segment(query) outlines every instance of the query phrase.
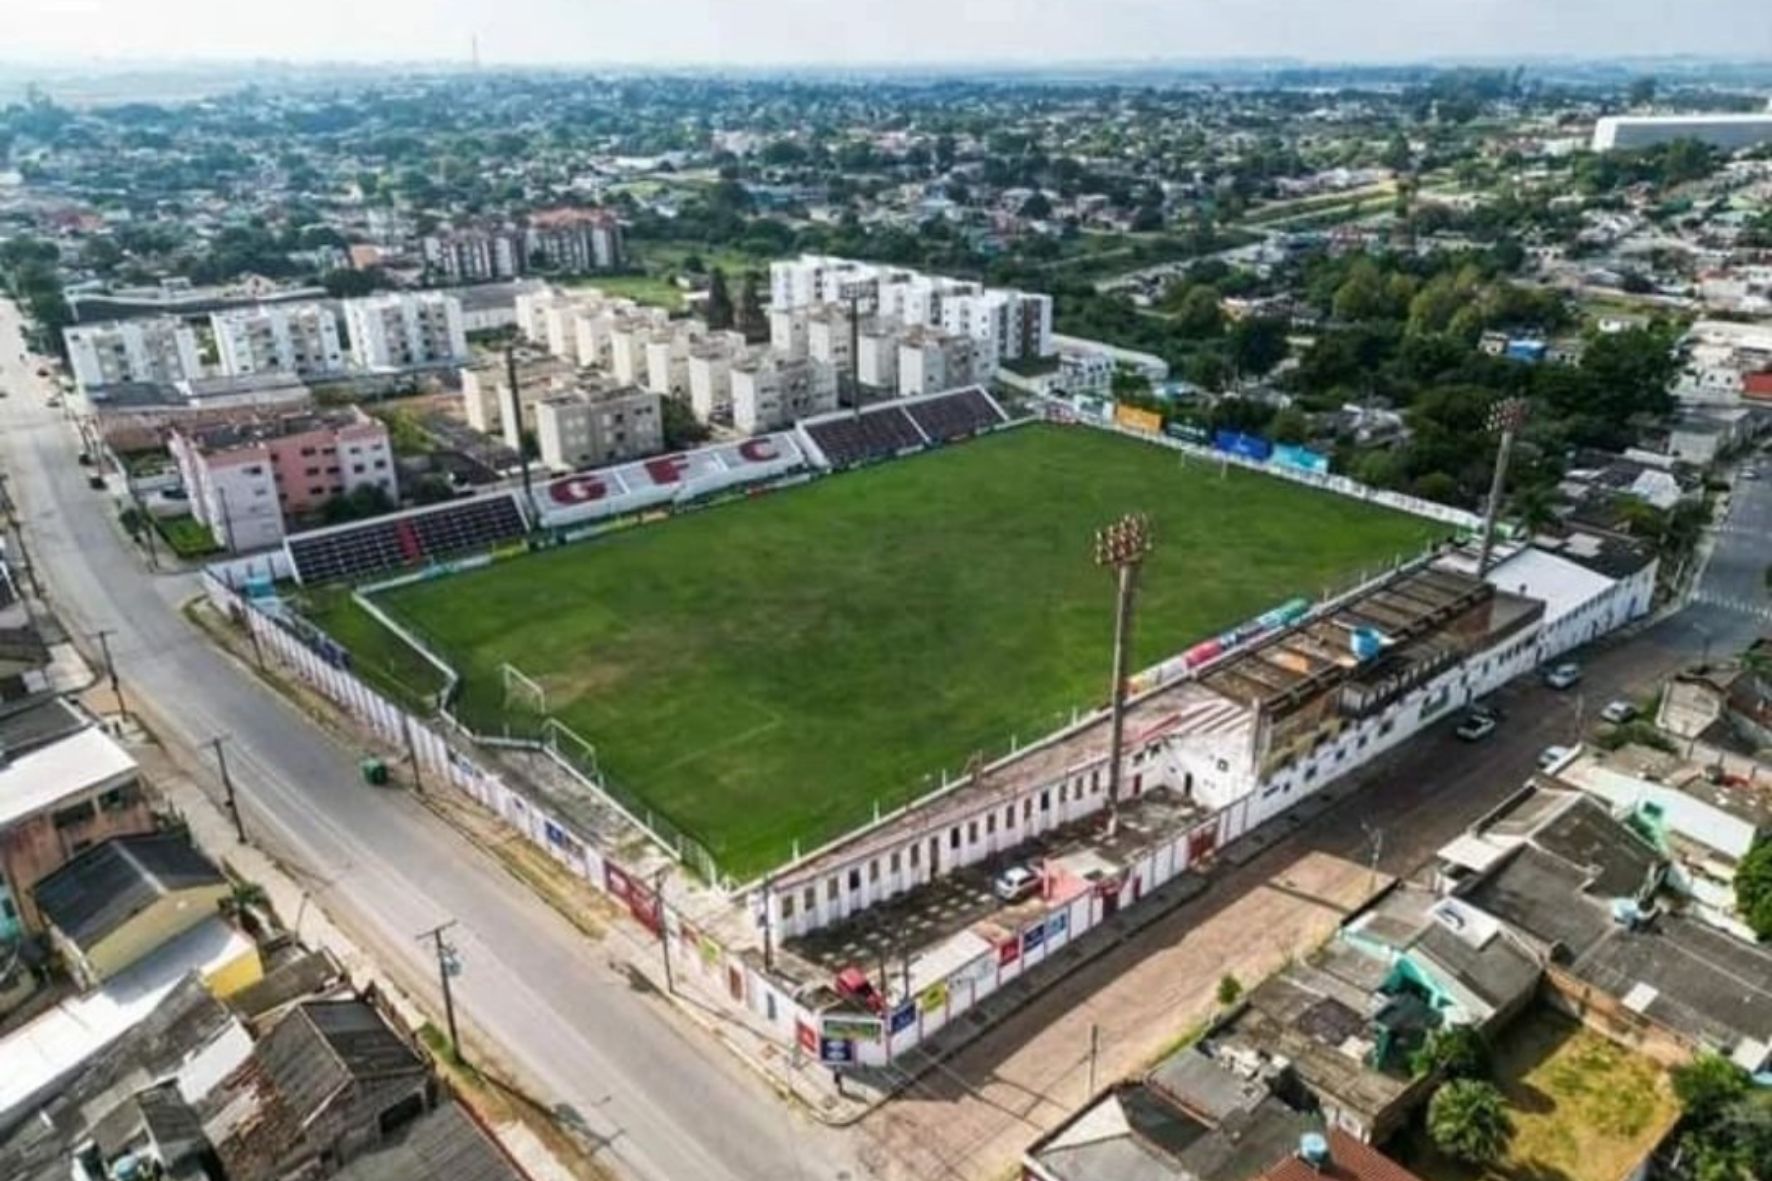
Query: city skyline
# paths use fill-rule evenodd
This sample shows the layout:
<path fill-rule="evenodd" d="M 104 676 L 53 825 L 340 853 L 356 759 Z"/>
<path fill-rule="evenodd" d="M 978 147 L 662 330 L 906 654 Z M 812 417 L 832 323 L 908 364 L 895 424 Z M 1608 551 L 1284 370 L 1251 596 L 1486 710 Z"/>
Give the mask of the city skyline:
<path fill-rule="evenodd" d="M 1315 62 L 1674 55 L 1744 59 L 1772 55 L 1772 24 L 1752 0 L 1705 0 L 1686 6 L 1677 29 L 1666 28 L 1652 0 L 1572 0 L 1551 7 L 1522 0 L 1430 0 L 1404 9 L 1372 0 L 1306 7 L 1291 0 L 1259 0 L 1233 5 L 1202 0 L 1161 3 L 1156 0 L 977 0 L 960 23 L 935 0 L 908 0 L 890 7 L 838 9 L 801 0 L 681 0 L 646 8 L 579 0 L 394 0 L 372 7 L 327 0 L 284 11 L 197 0 L 8 0 L 13 19 L 0 63 L 63 65 L 96 60 L 187 62 L 273 59 L 294 62 L 466 62 L 475 50 L 487 65 L 787 66 L 1016 64 L 1290 58 Z"/>

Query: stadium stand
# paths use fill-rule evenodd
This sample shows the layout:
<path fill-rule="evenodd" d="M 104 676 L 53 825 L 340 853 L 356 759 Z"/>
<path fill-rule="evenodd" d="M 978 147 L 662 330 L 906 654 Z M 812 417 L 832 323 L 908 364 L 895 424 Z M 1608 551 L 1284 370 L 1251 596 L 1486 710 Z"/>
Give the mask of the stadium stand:
<path fill-rule="evenodd" d="M 528 528 L 515 492 L 437 505 L 363 521 L 288 536 L 285 545 L 298 581 L 311 585 L 413 566 L 454 555 L 488 549 L 498 543 L 523 536 Z"/>
<path fill-rule="evenodd" d="M 925 446 L 928 440 L 900 407 L 891 403 L 866 409 L 859 416 L 847 411 L 805 421 L 801 424 L 833 466 L 839 468 L 888 457 Z"/>
<path fill-rule="evenodd" d="M 1007 416 L 983 390 L 977 387 L 969 387 L 929 398 L 908 402 L 904 406 L 905 411 L 932 441 L 950 441 L 970 437 L 1006 422 Z"/>

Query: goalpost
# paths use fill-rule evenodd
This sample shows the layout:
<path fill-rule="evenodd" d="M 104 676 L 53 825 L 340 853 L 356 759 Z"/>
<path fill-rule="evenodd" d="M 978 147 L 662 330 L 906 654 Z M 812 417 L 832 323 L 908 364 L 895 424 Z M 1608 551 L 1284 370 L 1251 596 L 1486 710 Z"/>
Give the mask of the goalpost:
<path fill-rule="evenodd" d="M 541 684 L 525 674 L 512 663 L 505 662 L 500 664 L 500 670 L 503 692 L 503 708 L 508 711 L 515 705 L 538 716 L 547 716 L 547 691 Z"/>

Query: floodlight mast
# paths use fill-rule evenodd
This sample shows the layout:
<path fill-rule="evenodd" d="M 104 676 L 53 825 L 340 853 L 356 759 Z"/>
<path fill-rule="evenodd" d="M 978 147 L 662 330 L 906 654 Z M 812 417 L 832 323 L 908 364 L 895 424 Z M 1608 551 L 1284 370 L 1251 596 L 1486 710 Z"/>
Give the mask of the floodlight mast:
<path fill-rule="evenodd" d="M 1122 774 L 1127 667 L 1138 573 L 1154 545 L 1148 518 L 1142 514 L 1128 514 L 1096 532 L 1094 556 L 1096 565 L 1115 571 L 1117 586 L 1110 705 L 1110 736 L 1107 823 L 1109 835 L 1117 831 L 1118 811 Z"/>
<path fill-rule="evenodd" d="M 1484 513 L 1476 577 L 1483 578 L 1488 572 L 1492 562 L 1495 528 L 1505 490 L 1508 469 L 1515 440 L 1528 415 L 1528 403 L 1523 399 L 1515 397 L 1502 400 L 1490 409 L 1486 428 L 1493 433 L 1500 433 L 1492 483 Z"/>

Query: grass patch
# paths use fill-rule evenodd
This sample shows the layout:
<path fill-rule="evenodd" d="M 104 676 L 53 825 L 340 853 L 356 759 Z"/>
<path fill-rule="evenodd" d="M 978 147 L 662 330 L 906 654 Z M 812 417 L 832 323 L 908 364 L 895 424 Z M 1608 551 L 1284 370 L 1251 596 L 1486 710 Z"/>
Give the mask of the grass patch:
<path fill-rule="evenodd" d="M 153 523 L 156 530 L 177 556 L 183 559 L 194 559 L 220 552 L 222 547 L 217 543 L 209 528 L 188 514 L 169 518 L 152 517 Z"/>
<path fill-rule="evenodd" d="M 1159 543 L 1142 582 L 1135 657 L 1144 666 L 1295 595 L 1316 596 L 1444 534 L 1442 526 L 1263 476 L 1181 461 L 1174 452 L 1103 433 L 1038 425 L 667 523 L 387 592 L 377 602 L 428 640 L 464 674 L 461 712 L 483 730 L 502 727 L 499 664 L 508 660 L 546 685 L 551 710 L 595 744 L 604 771 L 710 846 L 727 872 L 744 877 L 840 834 L 926 790 L 978 750 L 999 753 L 1013 734 L 1028 739 L 1104 697 L 1111 630 L 1112 579 L 1091 562 L 1093 531 L 1125 511 L 1148 511 Z M 309 610 L 366 667 L 419 676 L 383 629 L 336 595 L 310 597 Z"/>
<path fill-rule="evenodd" d="M 352 672 L 401 704 L 421 712 L 428 712 L 436 696 L 446 685 L 442 672 L 408 645 L 387 631 L 381 623 L 352 600 L 349 586 L 335 585 L 325 587 L 290 589 L 284 591 L 301 613 L 320 622 L 329 635 L 350 652 Z"/>
<path fill-rule="evenodd" d="M 1393 1146 L 1399 1159 L 1426 1181 L 1543 1181 L 1618 1181 L 1657 1144 L 1679 1115 L 1667 1076 L 1653 1063 L 1549 1010 L 1537 1009 L 1522 1017 L 1504 1034 L 1496 1048 L 1494 1072 L 1515 1128 L 1506 1157 L 1495 1169 L 1479 1171 L 1437 1153 L 1418 1124 L 1411 1126 Z"/>

